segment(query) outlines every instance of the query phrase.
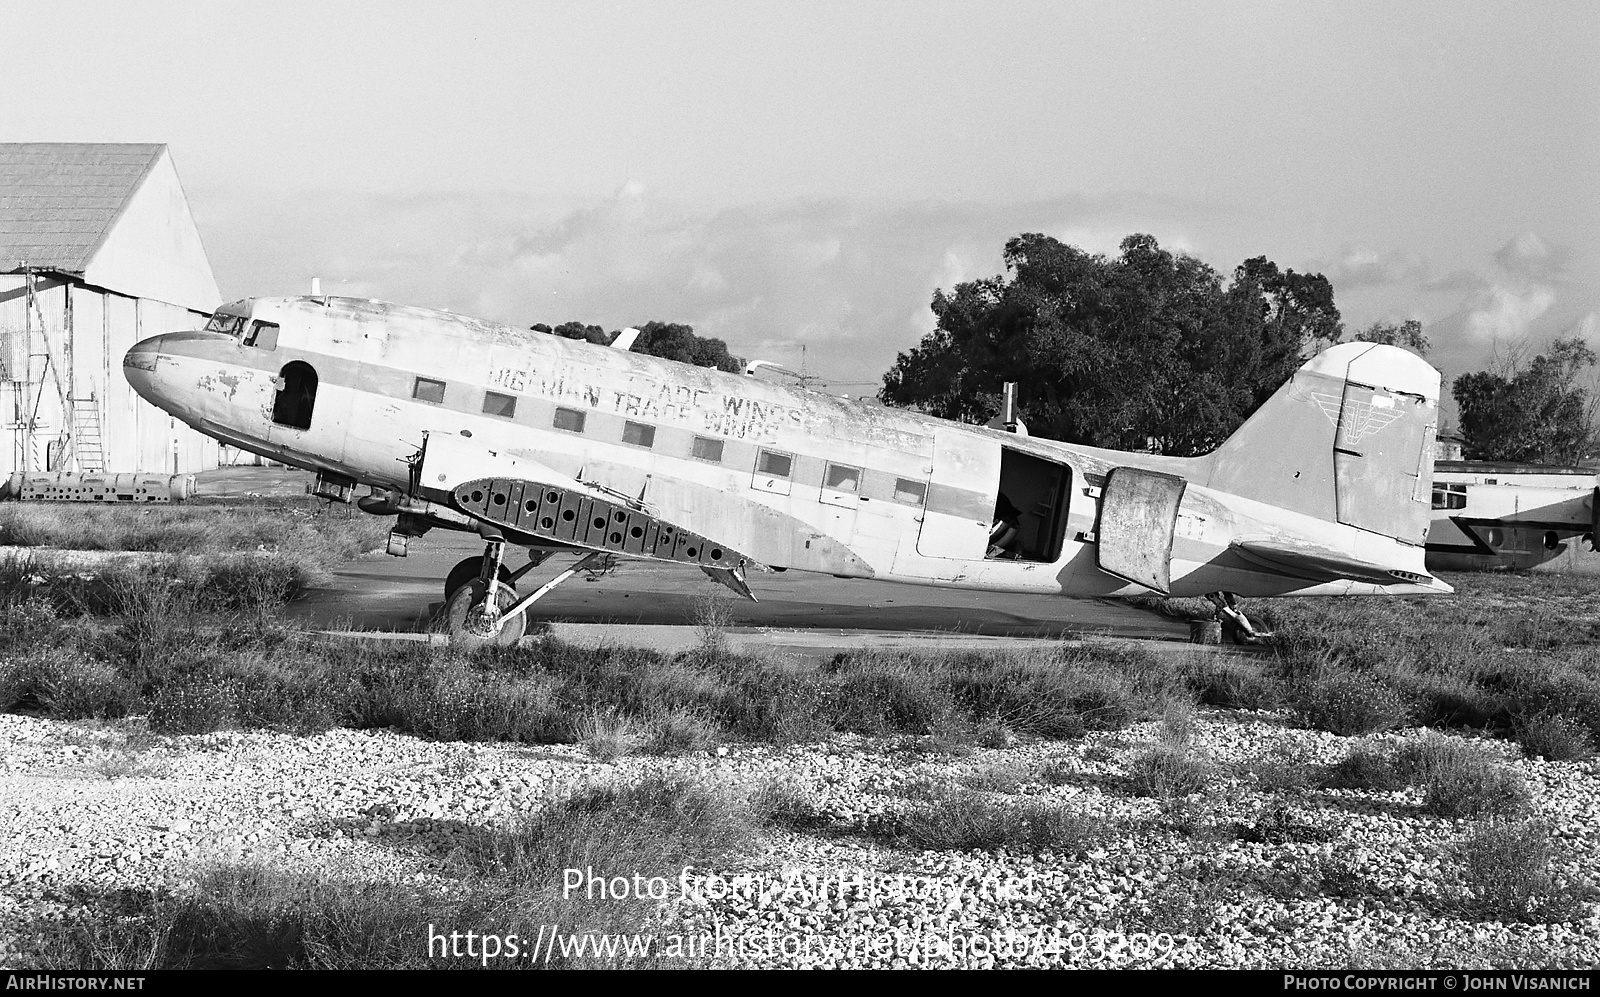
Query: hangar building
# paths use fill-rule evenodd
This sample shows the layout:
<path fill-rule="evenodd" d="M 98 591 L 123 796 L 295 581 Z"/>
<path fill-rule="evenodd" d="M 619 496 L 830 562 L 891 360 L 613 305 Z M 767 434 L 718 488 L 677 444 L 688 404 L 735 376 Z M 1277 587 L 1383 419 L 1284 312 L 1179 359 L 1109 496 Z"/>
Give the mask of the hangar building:
<path fill-rule="evenodd" d="M 22 470 L 192 473 L 218 466 L 218 445 L 136 396 L 122 375 L 121 358 L 135 342 L 162 333 L 201 328 L 221 297 L 167 147 L 161 144 L 0 143 L 0 475 Z"/>

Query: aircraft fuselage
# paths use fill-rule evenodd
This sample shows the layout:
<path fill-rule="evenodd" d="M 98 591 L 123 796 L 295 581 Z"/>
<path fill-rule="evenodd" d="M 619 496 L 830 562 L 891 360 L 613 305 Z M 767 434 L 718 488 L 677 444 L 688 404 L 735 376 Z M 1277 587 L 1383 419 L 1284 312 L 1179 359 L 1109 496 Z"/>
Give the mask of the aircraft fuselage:
<path fill-rule="evenodd" d="M 272 298 L 225 305 L 207 331 L 167 334 L 136 345 L 124 361 L 128 379 L 145 398 L 218 440 L 300 467 L 435 503 L 448 503 L 457 480 L 419 480 L 417 458 L 426 441 L 448 437 L 456 454 L 479 455 L 488 477 L 495 462 L 513 459 L 543 468 L 725 544 L 761 565 L 932 585 L 1088 597 L 1132 595 L 1152 590 L 1101 568 L 1102 491 L 1113 468 L 1137 468 L 1180 481 L 1164 531 L 1172 595 L 1396 594 L 1449 591 L 1423 573 L 1421 536 L 1400 540 L 1213 486 L 1233 473 L 1212 460 L 1108 451 L 1025 437 L 425 309 L 343 298 Z M 1382 581 L 1283 573 L 1231 549 L 1240 536 L 1304 539 L 1364 560 L 1407 568 Z M 1019 538 L 1003 557 L 986 556 L 999 495 L 1019 508 Z M 1333 474 L 1329 457 L 1288 454 L 1283 460 L 1304 462 L 1306 479 Z M 1283 472 L 1283 490 L 1301 487 L 1299 466 Z M 1419 483 L 1424 520 L 1428 495 L 1426 480 Z"/>

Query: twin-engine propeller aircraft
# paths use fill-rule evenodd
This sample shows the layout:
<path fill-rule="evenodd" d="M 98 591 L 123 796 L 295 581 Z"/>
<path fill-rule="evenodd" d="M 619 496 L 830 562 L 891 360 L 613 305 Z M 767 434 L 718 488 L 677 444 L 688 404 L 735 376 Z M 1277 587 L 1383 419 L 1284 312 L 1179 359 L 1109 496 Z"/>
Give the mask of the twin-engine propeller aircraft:
<path fill-rule="evenodd" d="M 1435 462 L 1432 499 L 1433 523 L 1428 539 L 1426 564 L 1433 570 L 1524 570 L 1561 556 L 1571 539 L 1581 536 L 1594 550 L 1600 531 L 1600 477 L 1593 468 L 1546 466 L 1502 462 L 1440 461 Z"/>
<path fill-rule="evenodd" d="M 936 586 L 1075 597 L 1206 596 L 1230 610 L 1235 596 L 1420 594 L 1452 591 L 1424 568 L 1439 374 L 1422 360 L 1398 348 L 1362 343 L 1336 345 L 1308 362 L 1216 452 L 1196 459 L 1118 452 L 1020 436 L 435 311 L 339 297 L 255 298 L 222 306 L 203 331 L 166 334 L 138 343 L 124 358 L 125 374 L 142 397 L 221 442 L 317 472 L 316 494 L 352 502 L 358 483 L 372 490 L 357 503 L 367 512 L 397 516 L 389 553 L 433 526 L 479 532 L 486 552 L 460 565 L 447 584 L 449 628 L 465 643 L 510 643 L 524 632 L 528 606 L 593 559 L 611 554 L 693 565 L 751 599 L 747 571 L 790 569 Z M 527 596 L 515 588 L 532 566 L 557 550 L 577 554 L 578 564 Z M 530 551 L 530 565 L 514 572 L 504 565 L 507 544 Z"/>

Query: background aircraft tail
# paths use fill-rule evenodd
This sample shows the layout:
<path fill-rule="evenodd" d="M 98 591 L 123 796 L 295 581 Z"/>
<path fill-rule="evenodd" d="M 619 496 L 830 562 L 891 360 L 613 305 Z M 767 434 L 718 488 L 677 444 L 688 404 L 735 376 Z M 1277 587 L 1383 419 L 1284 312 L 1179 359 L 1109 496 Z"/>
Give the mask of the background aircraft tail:
<path fill-rule="evenodd" d="M 1311 359 L 1217 450 L 1205 458 L 1210 468 L 1194 479 L 1205 486 L 1417 545 L 1424 544 L 1430 518 L 1433 453 L 1441 375 L 1424 360 L 1398 347 L 1357 342 L 1337 345 Z"/>

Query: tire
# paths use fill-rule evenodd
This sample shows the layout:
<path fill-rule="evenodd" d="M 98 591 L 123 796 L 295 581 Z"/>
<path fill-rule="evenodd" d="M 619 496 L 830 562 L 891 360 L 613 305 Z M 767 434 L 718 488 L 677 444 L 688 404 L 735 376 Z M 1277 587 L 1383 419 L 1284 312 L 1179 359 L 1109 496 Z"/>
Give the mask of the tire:
<path fill-rule="evenodd" d="M 474 556 L 462 560 L 451 569 L 445 582 L 444 593 L 446 602 L 463 586 L 479 578 L 482 572 L 482 556 Z M 500 582 L 511 585 L 511 572 L 502 564 L 499 574 Z"/>
<path fill-rule="evenodd" d="M 492 630 L 475 624 L 475 611 L 484 605 L 487 587 L 480 581 L 475 579 L 456 590 L 447 602 L 445 610 L 445 619 L 452 646 L 471 650 L 481 647 L 514 645 L 525 634 L 527 623 L 526 612 L 507 619 L 503 617 Z M 502 611 L 508 609 L 519 600 L 515 590 L 508 586 L 499 586 L 497 603 Z"/>

